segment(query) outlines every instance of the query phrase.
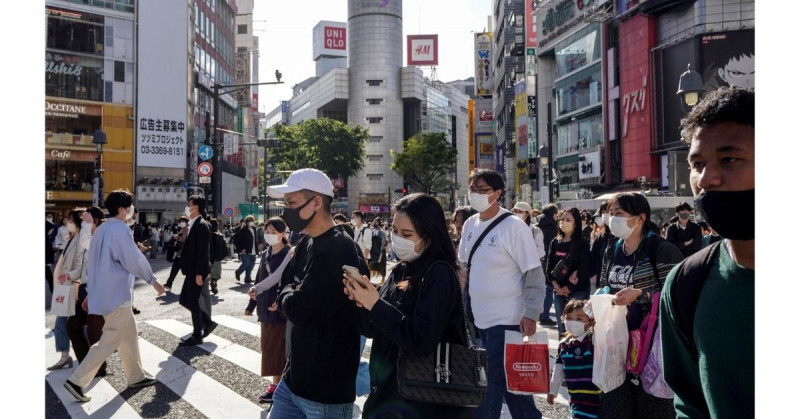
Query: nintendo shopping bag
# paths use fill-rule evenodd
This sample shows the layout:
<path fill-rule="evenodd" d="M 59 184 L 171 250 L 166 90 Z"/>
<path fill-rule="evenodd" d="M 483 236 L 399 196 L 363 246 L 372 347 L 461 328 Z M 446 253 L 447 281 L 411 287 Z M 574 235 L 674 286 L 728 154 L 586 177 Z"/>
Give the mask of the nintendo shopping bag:
<path fill-rule="evenodd" d="M 517 394 L 549 393 L 550 369 L 547 332 L 543 331 L 538 332 L 529 338 L 516 331 L 505 331 L 505 338 L 504 361 L 506 377 L 507 391 Z"/>
<path fill-rule="evenodd" d="M 628 331 L 626 319 L 627 307 L 612 304 L 614 295 L 605 294 L 601 295 L 591 295 L 590 300 L 595 321 L 594 334 L 594 353 L 592 381 L 600 390 L 607 393 L 623 384 L 626 376 L 626 358 L 628 346 Z"/>

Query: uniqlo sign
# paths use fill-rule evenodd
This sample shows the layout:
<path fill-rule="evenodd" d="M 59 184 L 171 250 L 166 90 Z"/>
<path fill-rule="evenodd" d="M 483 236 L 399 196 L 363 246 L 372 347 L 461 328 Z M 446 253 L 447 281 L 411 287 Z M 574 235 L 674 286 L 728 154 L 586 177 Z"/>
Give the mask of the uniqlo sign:
<path fill-rule="evenodd" d="M 342 50 L 346 50 L 346 28 L 338 27 L 324 26 L 324 48 L 327 49 Z"/>
<path fill-rule="evenodd" d="M 407 60 L 409 66 L 422 65 L 438 65 L 438 35 L 409 35 L 407 38 Z"/>

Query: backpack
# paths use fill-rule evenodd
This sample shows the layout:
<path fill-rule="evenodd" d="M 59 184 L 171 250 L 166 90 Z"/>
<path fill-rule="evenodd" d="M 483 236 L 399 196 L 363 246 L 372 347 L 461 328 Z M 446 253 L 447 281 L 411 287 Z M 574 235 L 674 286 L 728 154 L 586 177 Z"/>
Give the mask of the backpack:
<path fill-rule="evenodd" d="M 690 350 L 695 361 L 699 359 L 693 332 L 693 322 L 698 301 L 704 285 L 716 258 L 718 257 L 722 241 L 717 241 L 688 257 L 676 267 L 670 296 L 675 305 L 675 320 L 678 332 L 688 342 Z"/>
<path fill-rule="evenodd" d="M 225 243 L 224 239 L 222 235 L 218 233 L 213 233 L 211 237 L 212 237 L 212 241 L 211 260 L 212 263 L 224 260 L 227 255 L 227 247 Z"/>

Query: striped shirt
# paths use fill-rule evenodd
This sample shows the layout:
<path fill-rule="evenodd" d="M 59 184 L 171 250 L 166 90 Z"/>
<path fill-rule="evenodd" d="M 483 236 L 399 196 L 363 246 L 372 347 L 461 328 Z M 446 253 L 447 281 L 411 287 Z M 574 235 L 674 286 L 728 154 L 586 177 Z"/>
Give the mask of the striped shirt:
<path fill-rule="evenodd" d="M 587 333 L 582 340 L 571 338 L 562 340 L 559 344 L 556 364 L 562 364 L 567 387 L 570 398 L 570 409 L 573 418 L 596 418 L 599 409 L 601 392 L 597 386 L 592 383 L 593 351 L 593 344 L 592 333 Z"/>

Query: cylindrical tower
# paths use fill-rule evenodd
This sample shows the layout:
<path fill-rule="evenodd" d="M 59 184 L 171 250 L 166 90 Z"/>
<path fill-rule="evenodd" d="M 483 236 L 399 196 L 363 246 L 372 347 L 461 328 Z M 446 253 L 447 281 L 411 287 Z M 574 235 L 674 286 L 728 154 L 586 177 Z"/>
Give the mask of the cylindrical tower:
<path fill-rule="evenodd" d="M 371 137 L 366 146 L 367 157 L 363 171 L 348 179 L 349 210 L 356 210 L 358 197 L 373 194 L 386 194 L 388 190 L 402 187 L 403 181 L 390 167 L 392 160 L 390 149 L 401 151 L 403 142 L 403 102 L 401 97 L 402 37 L 402 0 L 348 0 L 348 56 L 349 80 L 348 123 L 362 125 L 368 129 Z"/>

